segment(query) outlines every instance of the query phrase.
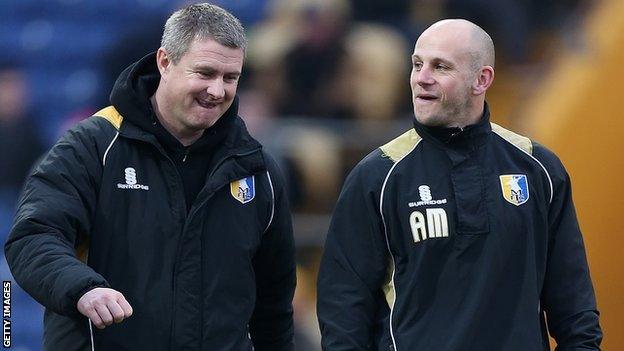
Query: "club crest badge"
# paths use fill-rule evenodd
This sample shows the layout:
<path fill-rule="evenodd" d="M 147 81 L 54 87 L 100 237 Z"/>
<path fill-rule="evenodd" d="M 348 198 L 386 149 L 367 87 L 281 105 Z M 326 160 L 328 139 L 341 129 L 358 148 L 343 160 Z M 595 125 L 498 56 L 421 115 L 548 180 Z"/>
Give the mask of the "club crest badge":
<path fill-rule="evenodd" d="M 231 195 L 237 200 L 243 204 L 250 202 L 255 196 L 255 181 L 254 176 L 250 176 L 242 179 L 231 182 L 230 185 Z"/>
<path fill-rule="evenodd" d="M 529 189 L 527 177 L 526 175 L 521 175 L 516 174 L 512 175 L 499 175 L 500 180 L 503 198 L 510 203 L 514 205 L 519 206 L 523 204 L 528 201 L 529 197 Z"/>

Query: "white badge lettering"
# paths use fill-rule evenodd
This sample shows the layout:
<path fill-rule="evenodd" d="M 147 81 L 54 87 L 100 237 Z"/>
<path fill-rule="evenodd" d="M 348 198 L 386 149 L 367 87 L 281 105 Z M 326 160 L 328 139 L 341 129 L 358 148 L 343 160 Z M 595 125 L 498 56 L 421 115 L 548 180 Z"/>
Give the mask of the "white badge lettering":
<path fill-rule="evenodd" d="M 409 221 L 414 242 L 419 242 L 428 238 L 435 238 L 448 237 L 448 218 L 445 210 L 441 208 L 428 208 L 426 211 L 426 222 L 425 217 L 420 211 L 413 211 L 410 215 Z"/>

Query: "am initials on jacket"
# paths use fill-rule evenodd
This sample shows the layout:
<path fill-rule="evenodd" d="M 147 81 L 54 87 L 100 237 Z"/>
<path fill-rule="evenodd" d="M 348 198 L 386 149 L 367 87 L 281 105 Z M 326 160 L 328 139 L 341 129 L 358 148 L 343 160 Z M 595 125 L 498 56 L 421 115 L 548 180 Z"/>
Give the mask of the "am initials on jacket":
<path fill-rule="evenodd" d="M 413 237 L 415 243 L 426 240 L 429 238 L 435 238 L 448 237 L 448 221 L 446 211 L 442 208 L 427 208 L 424 213 L 421 211 L 414 211 L 410 214 L 409 221 Z"/>

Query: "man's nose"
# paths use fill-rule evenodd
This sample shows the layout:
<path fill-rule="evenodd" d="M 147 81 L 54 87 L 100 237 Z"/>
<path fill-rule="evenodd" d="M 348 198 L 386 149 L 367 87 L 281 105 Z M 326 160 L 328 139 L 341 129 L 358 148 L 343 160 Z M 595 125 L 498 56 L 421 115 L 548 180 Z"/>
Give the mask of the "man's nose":
<path fill-rule="evenodd" d="M 221 99 L 225 96 L 224 82 L 222 77 L 218 77 L 212 80 L 211 80 L 209 85 L 206 90 L 209 95 L 214 99 Z"/>
<path fill-rule="evenodd" d="M 431 70 L 425 66 L 420 69 L 421 70 L 416 72 L 417 76 L 417 83 L 422 86 L 425 85 L 430 85 L 434 83 L 435 83 Z"/>

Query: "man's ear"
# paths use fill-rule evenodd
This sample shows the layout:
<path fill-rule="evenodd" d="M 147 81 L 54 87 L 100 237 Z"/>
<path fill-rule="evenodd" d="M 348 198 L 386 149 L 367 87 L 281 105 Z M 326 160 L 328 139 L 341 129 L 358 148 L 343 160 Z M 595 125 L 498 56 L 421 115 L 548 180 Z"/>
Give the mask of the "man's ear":
<path fill-rule="evenodd" d="M 172 64 L 172 61 L 171 61 L 167 52 L 163 47 L 160 47 L 157 52 L 156 55 L 156 63 L 162 79 L 166 80 L 166 75 Z"/>
<path fill-rule="evenodd" d="M 493 67 L 489 66 L 482 66 L 473 83 L 472 88 L 472 93 L 475 95 L 480 95 L 484 94 L 493 82 L 494 78 L 494 71 Z"/>

